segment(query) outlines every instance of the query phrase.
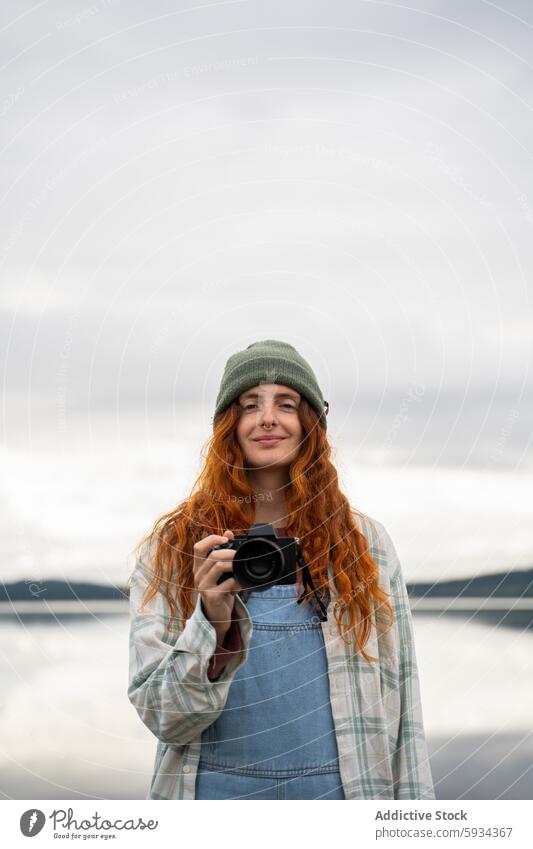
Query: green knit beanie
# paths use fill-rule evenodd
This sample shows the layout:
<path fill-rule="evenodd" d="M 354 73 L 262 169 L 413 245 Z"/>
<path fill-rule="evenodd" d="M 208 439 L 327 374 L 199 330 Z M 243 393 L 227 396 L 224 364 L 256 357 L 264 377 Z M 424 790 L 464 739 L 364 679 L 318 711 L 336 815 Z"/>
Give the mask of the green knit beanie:
<path fill-rule="evenodd" d="M 323 400 L 323 396 L 312 368 L 293 346 L 283 341 L 269 339 L 250 344 L 245 350 L 239 351 L 229 357 L 225 367 L 216 402 L 214 417 L 227 408 L 230 403 L 251 387 L 262 384 L 279 384 L 289 386 L 303 395 L 320 416 L 319 422 L 327 429 L 326 411 L 324 407 L 329 408 L 328 402 Z"/>

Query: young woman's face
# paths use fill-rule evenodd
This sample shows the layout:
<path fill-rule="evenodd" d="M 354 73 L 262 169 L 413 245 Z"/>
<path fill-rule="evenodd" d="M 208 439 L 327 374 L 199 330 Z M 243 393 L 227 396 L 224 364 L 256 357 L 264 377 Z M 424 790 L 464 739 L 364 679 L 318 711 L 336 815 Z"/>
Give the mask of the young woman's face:
<path fill-rule="evenodd" d="M 303 430 L 300 420 L 298 409 L 301 396 L 295 389 L 279 384 L 261 384 L 247 390 L 239 396 L 240 415 L 236 430 L 238 442 L 245 456 L 248 465 L 255 467 L 266 467 L 271 468 L 290 465 L 299 454 Z"/>

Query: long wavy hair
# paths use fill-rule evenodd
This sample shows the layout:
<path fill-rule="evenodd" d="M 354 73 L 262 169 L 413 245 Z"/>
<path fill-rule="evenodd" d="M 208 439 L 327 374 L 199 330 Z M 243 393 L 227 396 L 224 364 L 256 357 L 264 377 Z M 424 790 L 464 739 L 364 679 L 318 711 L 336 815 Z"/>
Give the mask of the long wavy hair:
<path fill-rule="evenodd" d="M 369 661 L 377 660 L 364 650 L 374 624 L 379 627 L 384 610 L 390 626 L 394 620 L 394 611 L 387 594 L 379 585 L 379 567 L 370 555 L 367 540 L 356 524 L 354 515 L 364 515 L 353 509 L 339 487 L 337 472 L 330 458 L 331 448 L 324 428 L 319 423 L 317 414 L 303 396 L 298 409 L 303 432 L 300 452 L 289 468 L 290 481 L 286 496 L 286 533 L 298 538 L 315 586 L 322 597 L 331 589 L 327 566 L 331 563 L 336 599 L 333 610 L 342 640 Z M 204 463 L 189 496 L 171 510 L 159 517 L 135 547 L 137 559 L 144 544 L 150 542 L 155 553 L 149 564 L 151 577 L 142 598 L 141 609 L 159 592 L 164 592 L 170 611 L 168 629 L 182 629 L 194 609 L 193 545 L 209 534 L 223 535 L 224 529 L 230 529 L 236 534 L 246 532 L 254 523 L 254 493 L 246 474 L 246 459 L 236 437 L 236 426 L 240 413 L 239 403 L 235 401 L 213 420 L 213 432 L 202 452 Z M 303 593 L 302 577 L 298 569 L 297 588 Z M 306 593 L 305 602 L 313 601 L 313 593 Z"/>

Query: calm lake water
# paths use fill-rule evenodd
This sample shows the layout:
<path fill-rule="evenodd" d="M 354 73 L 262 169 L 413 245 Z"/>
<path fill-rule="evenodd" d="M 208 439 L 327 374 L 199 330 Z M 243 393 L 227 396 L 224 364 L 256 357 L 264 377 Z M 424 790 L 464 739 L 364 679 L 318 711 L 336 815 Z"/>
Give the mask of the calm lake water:
<path fill-rule="evenodd" d="M 0 791 L 3 798 L 70 798 L 141 799 L 146 798 L 157 741 L 143 725 L 127 699 L 129 618 L 123 615 L 63 618 L 46 621 L 0 619 L 0 671 L 2 683 L 1 719 L 3 744 L 0 753 Z M 437 796 L 444 799 L 492 798 L 533 798 L 533 633 L 523 628 L 484 623 L 470 617 L 416 613 L 414 623 L 426 729 Z"/>
<path fill-rule="evenodd" d="M 175 421 L 171 415 L 113 416 L 69 418 L 67 430 L 58 434 L 56 417 L 35 419 L 26 434 L 16 410 L 5 446 L 0 444 L 0 561 L 3 581 L 58 579 L 124 586 L 133 566 L 130 550 L 157 517 L 188 492 L 200 468 L 200 447 L 209 433 L 201 408 Z M 501 429 L 507 420 L 509 405 L 489 407 L 494 424 L 490 432 L 485 427 L 487 409 L 482 405 L 476 418 L 484 427 L 464 430 L 463 442 L 453 444 L 455 410 L 435 415 L 429 397 L 409 410 L 409 421 L 388 441 L 398 410 L 394 402 L 376 418 L 375 404 L 357 410 L 332 436 L 344 491 L 353 505 L 384 523 L 396 546 L 407 581 L 439 581 L 531 566 L 533 547 L 531 512 L 533 457 L 522 447 L 528 443 L 530 415 L 521 415 L 502 444 Z M 94 609 L 93 615 L 10 619 L 0 609 L 0 650 L 1 698 L 0 792 L 6 798 L 146 798 L 157 743 L 127 700 L 129 616 L 104 614 Z M 521 609 L 502 620 L 502 612 L 487 610 L 483 617 L 460 612 L 443 616 L 435 612 L 414 614 L 425 721 L 437 793 L 440 798 L 533 798 L 533 639 L 530 610 Z M 433 431 L 427 430 L 429 412 Z"/>

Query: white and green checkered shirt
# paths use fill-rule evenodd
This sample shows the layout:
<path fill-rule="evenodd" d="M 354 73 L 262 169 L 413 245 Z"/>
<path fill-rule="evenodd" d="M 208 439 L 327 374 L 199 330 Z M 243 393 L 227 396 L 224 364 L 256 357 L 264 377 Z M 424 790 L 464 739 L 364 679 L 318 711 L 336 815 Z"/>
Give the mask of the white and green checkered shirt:
<path fill-rule="evenodd" d="M 331 704 L 345 799 L 435 799 L 425 737 L 410 607 L 402 570 L 393 542 L 382 524 L 368 516 L 364 519 L 355 518 L 368 542 L 371 555 L 380 568 L 380 584 L 385 591 L 394 593 L 395 624 L 384 634 L 378 634 L 375 627 L 364 651 L 380 660 L 368 662 L 343 642 L 333 615 L 335 593 L 333 581 L 327 621 L 321 623 L 327 657 Z M 202 732 L 213 723 L 224 709 L 235 671 L 246 662 L 253 629 L 252 619 L 242 599 L 236 594 L 235 603 L 241 634 L 241 650 L 231 658 L 217 681 L 208 680 L 207 668 L 216 647 L 216 631 L 202 612 L 199 595 L 193 612 L 178 636 L 167 630 L 169 610 L 164 594 L 158 593 L 140 614 L 139 607 L 150 573 L 150 556 L 146 542 L 131 578 L 130 601 L 130 663 L 128 696 L 143 722 L 158 740 L 149 799 L 194 799 Z"/>

